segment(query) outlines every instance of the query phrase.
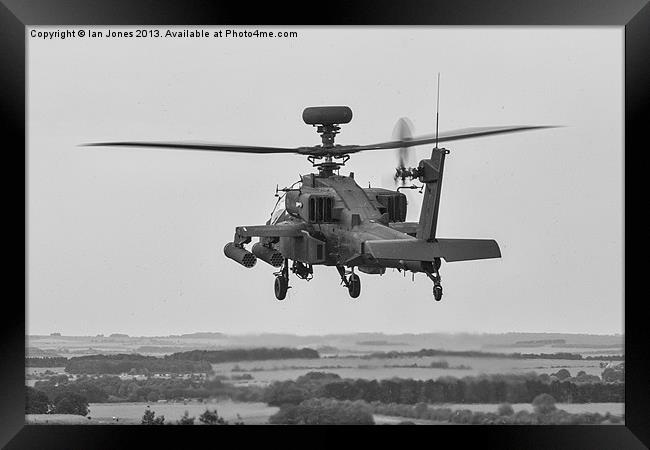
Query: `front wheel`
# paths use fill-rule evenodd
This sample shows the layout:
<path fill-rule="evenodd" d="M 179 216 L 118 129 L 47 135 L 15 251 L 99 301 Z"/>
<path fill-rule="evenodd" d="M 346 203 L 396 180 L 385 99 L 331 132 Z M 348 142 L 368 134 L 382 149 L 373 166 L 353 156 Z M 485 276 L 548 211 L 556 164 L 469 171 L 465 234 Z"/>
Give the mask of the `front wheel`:
<path fill-rule="evenodd" d="M 440 285 L 434 285 L 433 290 L 434 297 L 436 301 L 440 301 L 442 297 L 443 293 L 442 286 Z"/>
<path fill-rule="evenodd" d="M 361 289 L 361 284 L 359 276 L 355 274 L 351 274 L 348 281 L 348 288 L 349 294 L 352 298 L 356 298 L 359 297 Z"/>
<path fill-rule="evenodd" d="M 278 275 L 275 279 L 274 289 L 276 298 L 279 300 L 284 300 L 286 296 L 288 288 L 288 279 Z"/>

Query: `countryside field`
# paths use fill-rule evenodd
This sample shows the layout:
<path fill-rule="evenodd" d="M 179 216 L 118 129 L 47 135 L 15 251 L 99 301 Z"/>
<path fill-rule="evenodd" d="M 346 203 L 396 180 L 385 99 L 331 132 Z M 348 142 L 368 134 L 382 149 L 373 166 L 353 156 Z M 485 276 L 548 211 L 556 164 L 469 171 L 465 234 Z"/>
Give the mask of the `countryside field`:
<path fill-rule="evenodd" d="M 267 384 L 271 382 L 294 379 L 310 371 L 324 371 L 337 374 L 343 378 L 384 379 L 395 377 L 424 380 L 447 376 L 451 376 L 459 378 L 484 374 L 499 374 L 510 373 L 519 374 L 531 372 L 552 374 L 562 368 L 566 368 L 574 375 L 583 370 L 588 374 L 600 376 L 602 369 L 598 360 L 566 360 L 486 358 L 444 356 L 446 357 L 414 357 L 383 359 L 367 359 L 359 357 L 330 357 L 313 360 L 278 360 L 212 364 L 215 374 L 229 377 L 235 374 L 248 373 L 255 378 L 250 381 L 238 381 L 237 384 Z M 446 369 L 425 367 L 440 361 L 446 361 L 450 366 Z M 464 369 L 454 368 L 460 366 L 469 367 Z M 420 367 L 408 367 L 416 365 Z"/>
<path fill-rule="evenodd" d="M 242 360 L 210 364 L 212 372 L 207 379 L 217 379 L 228 385 L 244 388 L 265 388 L 276 382 L 295 380 L 311 372 L 336 374 L 343 379 L 385 380 L 395 378 L 427 381 L 450 377 L 455 379 L 498 374 L 522 375 L 531 373 L 552 375 L 564 368 L 573 378 L 581 372 L 599 379 L 610 357 L 623 354 L 622 336 L 518 334 L 508 335 L 408 335 L 388 336 L 374 334 L 309 337 L 270 335 L 268 341 L 289 348 L 311 348 L 319 350 L 320 357 L 261 360 Z M 101 403 L 89 403 L 88 417 L 60 414 L 27 414 L 27 423 L 139 424 L 146 409 L 164 416 L 167 423 L 176 423 L 187 410 L 190 417 L 197 417 L 207 409 L 217 409 L 220 416 L 230 422 L 240 421 L 246 424 L 265 424 L 280 408 L 260 401 L 237 401 L 219 398 L 194 398 L 145 401 L 125 401 L 108 400 Z M 141 354 L 161 358 L 179 351 L 256 348 L 250 345 L 263 340 L 263 336 L 227 336 L 216 333 L 198 333 L 189 337 L 177 336 L 149 338 L 143 337 L 77 337 L 51 336 L 29 337 L 28 354 L 52 357 L 74 358 L 85 355 Z M 557 403 L 557 408 L 572 414 L 595 413 L 623 418 L 624 403 Z M 496 413 L 499 405 L 494 403 L 431 403 L 430 408 L 448 408 L 455 411 L 466 410 L 482 413 Z M 34 386 L 37 381 L 64 374 L 69 376 L 64 367 L 26 367 L 26 386 Z M 475 356 L 442 355 L 438 356 L 413 356 L 422 348 L 481 352 Z M 572 353 L 591 359 L 526 357 L 513 356 L 514 353 L 539 354 Z M 406 418 L 373 413 L 375 423 L 390 424 L 402 422 Z M 514 412 L 534 410 L 530 403 L 513 403 Z M 442 422 L 433 420 L 413 419 L 416 424 L 436 424 Z M 132 375 L 124 373 L 119 376 L 128 382 Z"/>
<path fill-rule="evenodd" d="M 235 402 L 228 400 L 221 401 L 193 402 L 148 403 L 142 402 L 108 403 L 91 403 L 88 417 L 72 415 L 50 415 L 46 414 L 28 415 L 26 421 L 33 424 L 140 424 L 144 411 L 148 408 L 155 412 L 157 416 L 163 415 L 168 422 L 175 422 L 183 416 L 184 412 L 188 411 L 190 417 L 197 417 L 208 408 L 217 410 L 220 416 L 231 422 L 240 421 L 247 425 L 266 424 L 270 416 L 276 413 L 280 409 L 260 402 Z M 609 413 L 616 416 L 622 416 L 625 406 L 621 403 L 588 403 L 586 404 L 557 404 L 558 408 L 574 414 L 587 412 L 604 414 Z M 435 408 L 449 408 L 453 410 L 467 409 L 471 411 L 496 412 L 498 405 L 490 404 L 434 404 Z M 406 419 L 402 417 L 374 414 L 376 423 L 397 423 Z M 532 404 L 512 404 L 514 411 L 533 411 Z M 420 421 L 421 424 L 430 424 L 432 421 Z"/>

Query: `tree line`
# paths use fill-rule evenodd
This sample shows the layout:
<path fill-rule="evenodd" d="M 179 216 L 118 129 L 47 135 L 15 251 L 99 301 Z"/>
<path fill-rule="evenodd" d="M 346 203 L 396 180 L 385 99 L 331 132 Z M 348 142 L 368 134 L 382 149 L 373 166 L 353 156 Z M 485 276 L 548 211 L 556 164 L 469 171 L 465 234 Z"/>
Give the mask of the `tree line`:
<path fill-rule="evenodd" d="M 65 366 L 65 371 L 74 374 L 108 374 L 135 373 L 139 374 L 160 373 L 180 374 L 191 373 L 207 373 L 211 372 L 212 368 L 208 362 L 176 359 L 166 359 L 150 356 L 146 356 L 138 354 L 117 354 L 115 355 L 94 355 L 71 358 Z"/>
<path fill-rule="evenodd" d="M 270 417 L 269 422 L 275 424 L 310 425 L 343 424 L 374 424 L 373 414 L 402 417 L 406 419 L 399 424 L 415 424 L 410 419 L 421 419 L 430 421 L 457 424 L 503 425 L 507 424 L 530 425 L 553 424 L 588 424 L 621 423 L 621 417 L 607 413 L 603 415 L 599 413 L 584 413 L 572 414 L 557 408 L 553 397 L 547 394 L 541 394 L 532 400 L 533 411 L 521 410 L 516 413 L 509 403 L 501 404 L 495 412 L 472 411 L 467 409 L 453 410 L 449 408 L 436 408 L 421 402 L 415 405 L 376 402 L 370 403 L 363 400 L 338 400 L 318 398 L 306 400 L 297 405 L 284 404 L 277 413 Z"/>
<path fill-rule="evenodd" d="M 539 394 L 550 394 L 558 401 L 573 403 L 608 402 L 624 402 L 624 383 L 618 383 L 562 381 L 548 375 L 526 374 L 528 375 L 496 375 L 458 378 L 444 377 L 433 380 L 418 380 L 397 378 L 380 380 L 352 379 L 330 379 L 324 382 L 316 380 L 275 382 L 266 389 L 264 399 L 271 405 L 280 406 L 287 403 L 296 404 L 311 398 L 331 398 L 339 400 L 363 400 L 367 402 L 414 404 L 421 402 L 430 403 L 529 403 Z"/>
<path fill-rule="evenodd" d="M 212 410 L 206 408 L 206 409 L 198 418 L 200 424 L 205 425 L 230 425 L 230 423 L 218 414 L 216 409 Z M 147 408 L 141 420 L 141 425 L 167 425 L 174 424 L 171 422 L 165 422 L 165 416 L 160 414 L 157 418 L 155 412 Z M 196 417 L 190 417 L 188 411 L 186 410 L 183 415 L 175 424 L 180 425 L 194 425 L 195 423 Z M 244 425 L 243 421 L 237 421 L 232 424 L 235 425 Z"/>
<path fill-rule="evenodd" d="M 68 361 L 68 357 L 27 357 L 25 360 L 26 367 L 48 368 L 57 367 L 64 367 Z"/>
<path fill-rule="evenodd" d="M 624 382 L 603 382 L 581 372 L 574 378 L 563 368 L 556 374 L 526 374 L 486 375 L 460 378 L 448 377 L 426 380 L 418 380 L 397 378 L 380 380 L 352 379 L 342 379 L 339 375 L 325 372 L 310 372 L 294 380 L 278 381 L 268 386 L 236 386 L 217 379 L 150 378 L 139 380 L 107 375 L 96 377 L 83 376 L 71 381 L 66 375 L 59 375 L 35 383 L 34 388 L 45 395 L 52 404 L 61 395 L 77 395 L 89 402 L 151 402 L 162 400 L 229 398 L 236 401 L 263 402 L 273 406 L 290 404 L 297 405 L 306 400 L 317 398 L 344 400 L 414 405 L 420 403 L 529 403 L 540 394 L 547 394 L 564 403 L 624 402 Z"/>
<path fill-rule="evenodd" d="M 62 393 L 73 393 L 84 396 L 90 403 L 115 402 L 154 402 L 160 400 L 174 400 L 190 398 L 203 398 L 224 397 L 239 401 L 259 401 L 262 397 L 262 388 L 253 386 L 238 387 L 217 379 L 206 380 L 202 379 L 173 379 L 149 378 L 141 380 L 131 379 L 121 379 L 120 377 L 107 375 L 98 377 L 81 377 L 76 380 L 68 380 L 64 374 L 45 381 L 37 381 L 34 387 L 52 399 Z"/>
<path fill-rule="evenodd" d="M 131 354 L 89 355 L 67 358 L 63 357 L 41 358 L 26 358 L 26 367 L 57 367 L 64 366 L 67 373 L 76 374 L 110 374 L 133 373 L 139 374 L 162 373 L 176 374 L 199 373 L 210 373 L 212 369 L 211 364 L 215 363 L 249 361 L 254 360 L 309 359 L 317 359 L 321 356 L 317 351 L 309 348 L 296 349 L 292 348 L 266 348 L 214 350 L 197 350 L 173 353 L 163 357 L 147 356 L 136 353 Z"/>
<path fill-rule="evenodd" d="M 281 407 L 280 410 L 269 418 L 269 424 L 306 425 L 374 425 L 374 420 L 371 407 L 366 404 L 358 402 L 343 402 L 330 399 L 315 398 L 306 400 L 297 405 L 293 404 L 286 404 Z"/>
<path fill-rule="evenodd" d="M 320 358 L 318 351 L 308 348 L 297 349 L 295 348 L 263 348 L 237 349 L 211 350 L 196 350 L 174 353 L 164 357 L 168 360 L 173 360 L 177 359 L 195 361 L 206 361 L 212 363 L 270 360 L 283 359 L 316 359 Z"/>
<path fill-rule="evenodd" d="M 580 354 L 566 352 L 546 353 L 501 353 L 477 351 L 458 351 L 434 349 L 422 349 L 414 352 L 402 351 L 376 352 L 362 356 L 363 359 L 387 359 L 412 357 L 419 358 L 426 357 L 449 356 L 469 357 L 478 358 L 496 358 L 519 359 L 551 359 L 574 360 L 623 360 L 625 356 L 621 355 L 593 356 L 584 356 Z"/>
<path fill-rule="evenodd" d="M 50 398 L 46 393 L 26 385 L 25 414 L 75 414 L 85 416 L 89 411 L 87 398 L 82 395 L 71 392 L 60 392 Z"/>

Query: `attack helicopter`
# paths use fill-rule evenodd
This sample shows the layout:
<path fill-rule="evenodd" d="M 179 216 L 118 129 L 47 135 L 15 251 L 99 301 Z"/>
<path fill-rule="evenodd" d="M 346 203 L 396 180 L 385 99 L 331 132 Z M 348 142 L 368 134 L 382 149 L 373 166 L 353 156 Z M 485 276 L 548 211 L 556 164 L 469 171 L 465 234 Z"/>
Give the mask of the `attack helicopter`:
<path fill-rule="evenodd" d="M 352 110 L 346 106 L 317 106 L 304 109 L 302 116 L 304 122 L 314 127 L 321 138 L 321 144 L 294 148 L 197 143 L 153 142 L 108 142 L 83 144 L 87 146 L 142 147 L 265 154 L 290 153 L 306 156 L 317 172 L 302 175 L 299 181 L 288 187 L 276 190 L 276 207 L 265 225 L 236 226 L 233 240 L 224 246 L 224 255 L 247 269 L 255 266 L 258 259 L 275 268 L 274 294 L 278 300 L 285 300 L 288 291 L 290 272 L 302 280 L 312 280 L 314 265 L 334 266 L 351 298 L 358 298 L 361 291 L 361 280 L 355 270 L 370 275 L 383 275 L 388 268 L 425 274 L 433 283 L 433 297 L 439 302 L 443 294 L 440 275 L 441 261 L 452 262 L 499 258 L 501 254 L 497 241 L 490 239 L 439 238 L 436 233 L 445 159 L 450 151 L 437 145 L 441 142 L 452 141 L 552 127 L 548 126 L 505 126 L 468 128 L 438 133 L 437 116 L 435 135 L 413 136 L 407 119 L 398 120 L 394 140 L 368 145 L 346 145 L 334 144 L 342 125 L 351 122 Z M 395 190 L 371 187 L 362 188 L 355 181 L 353 172 L 341 176 L 340 170 L 355 152 L 397 149 L 400 159 L 394 175 L 395 184 L 402 184 Z M 424 192 L 419 222 L 406 222 L 407 196 L 400 189 L 417 189 Z M 411 147 L 434 144 L 430 157 L 419 161 L 418 167 L 405 167 L 407 152 Z M 249 251 L 245 246 L 251 243 L 252 238 L 258 238 Z M 406 185 L 418 179 L 422 186 Z"/>

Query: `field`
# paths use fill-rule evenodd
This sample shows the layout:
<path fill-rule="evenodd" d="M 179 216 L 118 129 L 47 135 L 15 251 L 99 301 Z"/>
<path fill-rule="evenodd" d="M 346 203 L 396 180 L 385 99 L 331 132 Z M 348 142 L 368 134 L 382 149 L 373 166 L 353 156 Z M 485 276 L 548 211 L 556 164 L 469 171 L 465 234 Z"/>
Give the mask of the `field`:
<path fill-rule="evenodd" d="M 319 351 L 321 359 L 291 359 L 211 364 L 215 375 L 235 385 L 267 385 L 275 381 L 293 380 L 312 371 L 335 373 L 342 378 L 376 380 L 396 377 L 423 380 L 451 377 L 460 378 L 485 374 L 552 374 L 566 368 L 575 377 L 580 371 L 600 377 L 604 360 L 518 359 L 505 357 L 456 356 L 373 358 L 366 356 L 376 352 L 415 352 L 421 349 L 473 350 L 494 353 L 575 353 L 587 356 L 624 354 L 623 335 L 546 334 L 542 333 L 509 333 L 496 335 L 470 334 L 420 334 L 386 335 L 379 333 L 363 333 L 342 335 L 302 336 L 276 334 L 231 336 L 218 333 L 193 333 L 189 335 L 148 337 L 108 336 L 29 336 L 27 353 L 33 356 L 62 356 L 71 357 L 92 354 L 131 353 L 160 356 L 174 352 L 198 349 L 221 349 L 267 347 L 311 348 Z M 167 422 L 175 423 L 187 410 L 190 416 L 198 417 L 206 408 L 217 409 L 220 416 L 231 422 L 240 420 L 247 424 L 263 424 L 279 409 L 262 403 L 240 403 L 227 400 L 189 401 L 184 402 L 128 403 L 91 403 L 89 417 L 66 415 L 27 415 L 27 423 L 72 424 L 139 424 L 146 407 L 165 417 Z M 623 403 L 589 403 L 585 404 L 557 404 L 558 408 L 571 413 L 608 413 L 621 417 L 625 411 Z M 496 412 L 497 404 L 431 404 L 433 408 L 467 409 L 479 412 Z M 64 367 L 42 368 L 27 367 L 26 384 L 32 387 L 37 379 L 47 377 L 46 372 L 64 374 Z M 375 415 L 376 424 L 393 424 L 408 420 L 420 424 L 438 424 L 438 422 L 380 415 Z M 515 411 L 532 411 L 531 404 L 512 404 Z M 252 378 L 247 380 L 235 379 L 243 376 Z"/>
<path fill-rule="evenodd" d="M 29 424 L 139 424 L 146 408 L 150 409 L 155 412 L 157 416 L 164 415 L 167 422 L 175 423 L 187 410 L 190 417 L 197 417 L 208 408 L 212 410 L 217 409 L 219 415 L 231 422 L 240 421 L 250 425 L 267 423 L 269 417 L 278 411 L 278 407 L 270 407 L 263 403 L 241 403 L 226 400 L 222 401 L 202 403 L 198 402 L 142 403 L 91 403 L 88 417 L 70 415 L 54 414 L 27 415 L 26 420 Z M 558 409 L 562 409 L 570 413 L 608 413 L 620 417 L 624 411 L 624 405 L 620 403 L 592 403 L 588 404 L 557 404 Z M 498 405 L 490 404 L 437 404 L 429 406 L 436 408 L 449 408 L 453 410 L 467 409 L 472 411 L 489 412 L 496 412 Z M 376 424 L 394 424 L 407 420 L 423 425 L 443 424 L 447 426 L 448 422 L 438 422 L 375 414 L 374 416 Z M 512 404 L 513 409 L 517 412 L 523 410 L 531 412 L 533 407 L 529 404 Z M 198 418 L 195 423 L 199 425 Z"/>
<path fill-rule="evenodd" d="M 255 403 L 251 402 L 241 403 L 228 400 L 221 401 L 199 402 L 139 403 L 89 403 L 90 411 L 88 415 L 91 419 L 79 416 L 69 415 L 51 415 L 43 414 L 27 416 L 27 422 L 32 423 L 58 423 L 76 423 L 103 424 L 108 423 L 131 424 L 139 424 L 144 413 L 147 408 L 155 412 L 157 416 L 164 415 L 167 422 L 175 422 L 183 416 L 184 412 L 188 411 L 190 417 L 194 416 L 198 425 L 198 416 L 208 409 L 212 410 L 217 409 L 219 415 L 230 422 L 239 420 L 247 424 L 259 424 L 266 423 L 269 417 L 276 412 L 279 408 L 269 406 L 264 403 Z"/>
<path fill-rule="evenodd" d="M 25 382 L 26 386 L 33 386 L 40 379 L 46 378 L 49 373 L 59 374 L 66 374 L 64 367 L 41 368 L 35 367 L 26 367 L 26 378 Z M 50 371 L 47 373 L 45 372 Z"/>
<path fill-rule="evenodd" d="M 329 357 L 315 360 L 297 360 L 253 361 L 247 362 L 212 364 L 215 374 L 228 377 L 247 373 L 253 376 L 253 380 L 235 382 L 239 384 L 267 384 L 273 381 L 294 379 L 310 371 L 323 371 L 337 374 L 344 378 L 385 379 L 395 377 L 425 380 L 446 376 L 461 377 L 483 374 L 509 373 L 520 374 L 531 372 L 552 374 L 564 367 L 574 375 L 583 370 L 588 374 L 600 376 L 603 369 L 599 367 L 600 361 L 594 360 L 521 359 L 464 357 L 435 357 L 380 359 L 368 359 L 357 357 Z M 450 366 L 446 369 L 425 367 L 439 361 L 446 361 Z M 469 369 L 458 369 L 459 366 L 469 367 Z M 415 365 L 421 367 L 406 367 Z"/>
<path fill-rule="evenodd" d="M 573 414 L 582 413 L 599 413 L 605 415 L 608 411 L 611 415 L 622 416 L 624 412 L 624 403 L 584 403 L 580 404 L 556 403 L 557 408 Z M 453 410 L 460 410 L 465 409 L 478 412 L 496 412 L 499 405 L 493 404 L 437 404 L 429 406 L 437 408 L 449 408 Z M 533 408 L 531 404 L 521 403 L 511 404 L 515 412 L 524 411 L 532 412 Z"/>

